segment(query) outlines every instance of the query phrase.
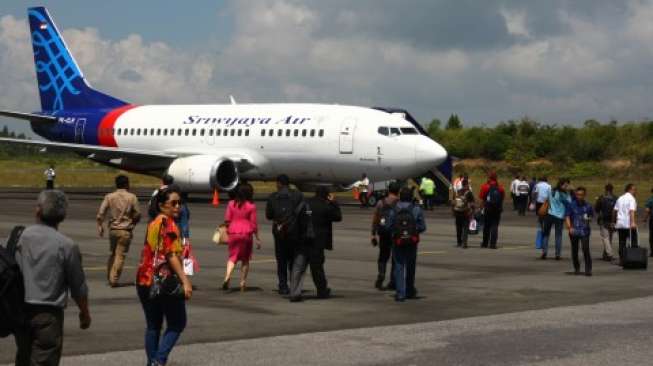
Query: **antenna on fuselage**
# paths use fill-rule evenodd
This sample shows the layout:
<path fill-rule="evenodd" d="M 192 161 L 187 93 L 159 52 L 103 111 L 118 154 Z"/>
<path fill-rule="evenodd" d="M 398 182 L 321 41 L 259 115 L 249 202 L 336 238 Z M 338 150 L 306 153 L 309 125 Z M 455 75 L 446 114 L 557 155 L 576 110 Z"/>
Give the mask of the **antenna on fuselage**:
<path fill-rule="evenodd" d="M 230 102 L 232 105 L 236 105 L 237 103 L 234 97 L 232 96 L 234 95 L 231 95 L 229 96 Z"/>

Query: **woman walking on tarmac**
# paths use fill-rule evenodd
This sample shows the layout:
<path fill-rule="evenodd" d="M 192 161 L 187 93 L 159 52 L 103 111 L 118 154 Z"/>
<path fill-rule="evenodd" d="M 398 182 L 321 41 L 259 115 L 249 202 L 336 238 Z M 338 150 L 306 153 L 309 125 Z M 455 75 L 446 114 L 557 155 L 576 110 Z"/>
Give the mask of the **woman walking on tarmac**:
<path fill-rule="evenodd" d="M 179 229 L 175 222 L 175 218 L 179 216 L 181 204 L 179 189 L 173 185 L 160 189 L 155 197 L 158 214 L 148 225 L 145 242 L 137 274 L 137 292 L 144 311 L 146 320 L 145 347 L 148 362 L 147 365 L 165 365 L 172 350 L 179 338 L 186 325 L 186 309 L 185 300 L 190 300 L 192 293 L 192 284 L 184 273 L 181 258 L 182 251 L 181 234 Z M 161 332 L 164 316 L 168 325 L 161 339 Z"/>
<path fill-rule="evenodd" d="M 556 186 L 548 196 L 548 210 L 546 215 L 543 220 L 542 249 L 542 254 L 540 258 L 544 260 L 547 259 L 549 239 L 552 227 L 555 226 L 555 259 L 560 261 L 562 249 L 562 235 L 564 219 L 565 219 L 568 207 L 571 202 L 571 198 L 568 192 L 570 180 L 566 178 L 560 178 Z"/>
<path fill-rule="evenodd" d="M 256 206 L 253 202 L 253 189 L 251 185 L 247 184 L 243 184 L 238 187 L 236 198 L 229 202 L 225 215 L 225 222 L 228 227 L 227 231 L 229 235 L 228 245 L 229 251 L 229 257 L 225 276 L 222 288 L 225 291 L 229 289 L 229 283 L 236 264 L 239 260 L 241 263 L 240 292 L 246 291 L 246 282 L 249 269 L 249 263 L 252 256 L 253 236 L 256 238 L 257 249 L 261 249 L 261 244 L 258 232 Z"/>

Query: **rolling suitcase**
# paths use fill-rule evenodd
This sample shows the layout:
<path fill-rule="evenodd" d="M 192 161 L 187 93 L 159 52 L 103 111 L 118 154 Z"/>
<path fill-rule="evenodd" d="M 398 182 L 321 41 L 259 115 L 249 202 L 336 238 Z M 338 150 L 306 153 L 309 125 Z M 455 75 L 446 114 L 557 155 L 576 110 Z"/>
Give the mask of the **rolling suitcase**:
<path fill-rule="evenodd" d="M 632 247 L 632 239 L 633 238 L 629 237 L 626 247 L 624 248 L 623 269 L 647 269 L 648 261 L 648 251 L 646 248 L 636 247 Z"/>

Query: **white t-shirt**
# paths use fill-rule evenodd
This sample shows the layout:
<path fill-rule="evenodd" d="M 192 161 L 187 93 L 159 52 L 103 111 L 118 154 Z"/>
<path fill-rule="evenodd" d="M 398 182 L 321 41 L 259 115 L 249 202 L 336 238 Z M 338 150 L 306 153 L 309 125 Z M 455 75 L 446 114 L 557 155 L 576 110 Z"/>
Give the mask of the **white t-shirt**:
<path fill-rule="evenodd" d="M 631 227 L 630 212 L 637 210 L 637 205 L 635 197 L 628 192 L 619 197 L 615 204 L 614 209 L 617 213 L 617 218 L 615 228 L 620 229 L 628 229 Z"/>
<path fill-rule="evenodd" d="M 368 192 L 368 187 L 370 184 L 369 178 L 366 177 L 358 182 L 358 187 L 360 192 Z"/>
<path fill-rule="evenodd" d="M 520 181 L 519 179 L 516 179 L 511 182 L 511 186 L 510 190 L 512 194 L 517 195 L 518 193 L 518 192 L 517 188 Z"/>

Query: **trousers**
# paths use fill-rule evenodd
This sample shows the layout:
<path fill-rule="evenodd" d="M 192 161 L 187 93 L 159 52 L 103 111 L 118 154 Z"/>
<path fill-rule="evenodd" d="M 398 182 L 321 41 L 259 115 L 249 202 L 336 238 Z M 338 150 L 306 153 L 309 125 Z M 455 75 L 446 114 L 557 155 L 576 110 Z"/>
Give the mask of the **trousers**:
<path fill-rule="evenodd" d="M 293 265 L 294 251 L 295 243 L 290 240 L 282 238 L 275 234 L 274 236 L 275 254 L 277 264 L 278 290 L 284 290 L 289 289 L 288 283 L 289 275 L 291 274 Z"/>
<path fill-rule="evenodd" d="M 290 297 L 301 297 L 303 285 L 303 280 L 306 270 L 310 265 L 311 274 L 318 296 L 326 294 L 328 285 L 325 274 L 324 267 L 324 249 L 316 246 L 302 247 L 296 249 L 293 261 L 291 280 L 290 293 Z"/>
<path fill-rule="evenodd" d="M 388 260 L 390 260 L 392 255 L 392 240 L 390 235 L 379 235 L 379 245 L 378 268 L 378 278 L 376 279 L 383 281 L 385 278 Z M 393 260 L 391 263 L 391 271 L 389 287 L 393 287 L 395 283 L 392 274 L 393 272 L 394 274 L 395 264 Z"/>
<path fill-rule="evenodd" d="M 131 231 L 125 230 L 112 230 L 109 231 L 110 249 L 110 254 L 107 265 L 107 274 L 109 283 L 113 285 L 119 281 L 124 265 L 126 254 L 128 253 L 133 235 Z"/>
<path fill-rule="evenodd" d="M 575 272 L 578 272 L 580 269 L 579 252 L 579 244 L 582 245 L 582 249 L 584 260 L 585 269 L 585 273 L 592 273 L 592 261 L 590 251 L 590 236 L 581 237 L 575 236 L 570 236 L 570 238 L 572 249 L 572 259 Z"/>
<path fill-rule="evenodd" d="M 25 307 L 27 320 L 24 328 L 17 330 L 15 334 L 15 339 L 17 347 L 17 351 L 15 363 L 16 366 L 58 366 L 61 357 L 63 342 L 63 322 L 64 320 L 63 309 L 50 306 L 39 306 L 26 304 Z"/>

